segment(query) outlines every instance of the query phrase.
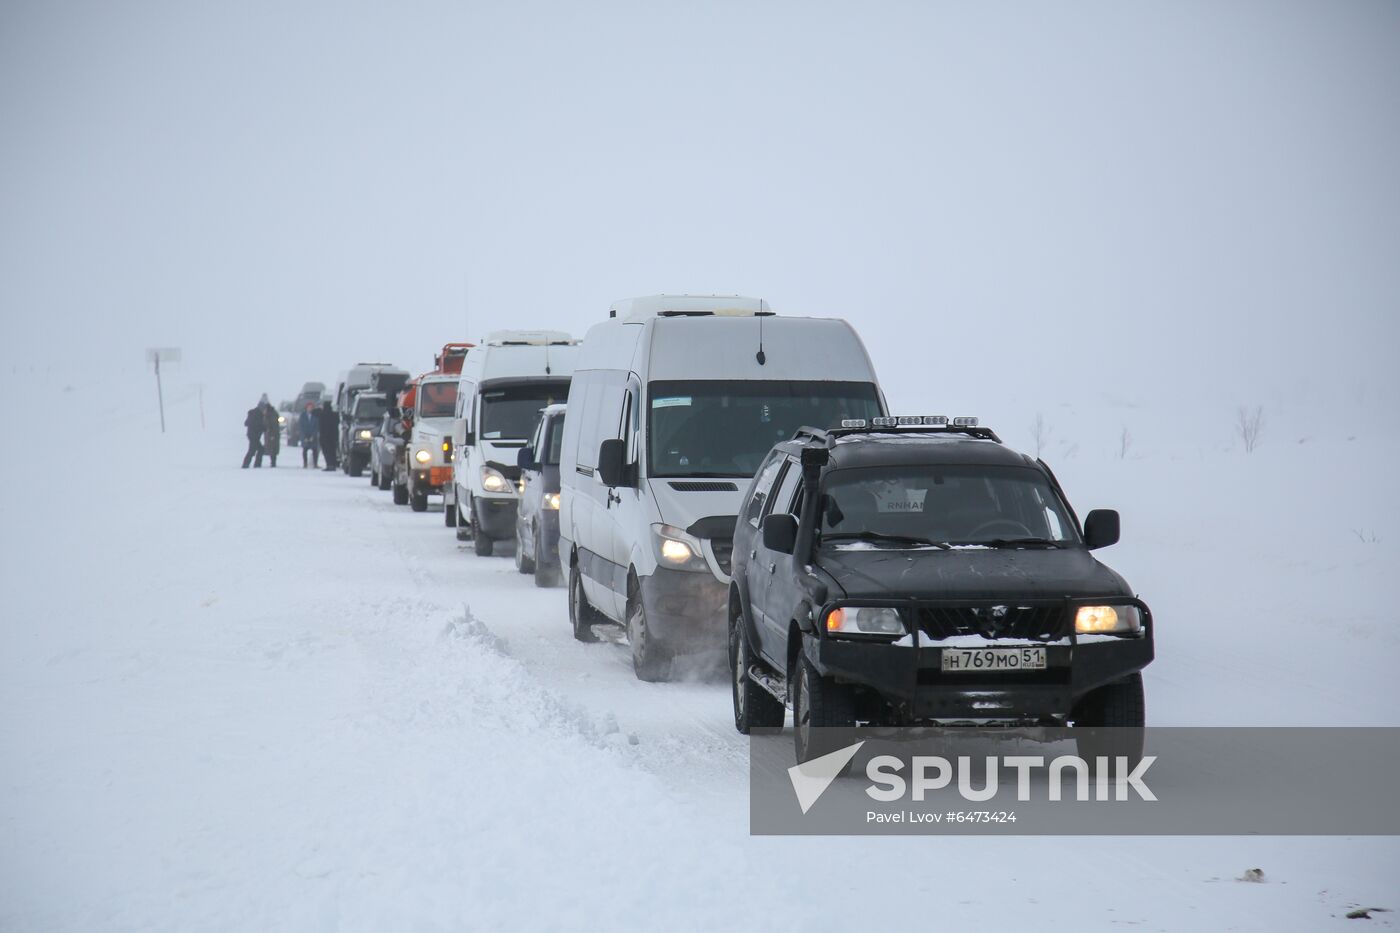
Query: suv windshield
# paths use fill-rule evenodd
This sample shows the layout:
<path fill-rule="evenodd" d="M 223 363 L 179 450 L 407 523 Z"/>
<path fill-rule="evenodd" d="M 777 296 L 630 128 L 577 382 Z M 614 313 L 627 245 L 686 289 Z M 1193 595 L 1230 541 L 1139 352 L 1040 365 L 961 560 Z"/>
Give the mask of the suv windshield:
<path fill-rule="evenodd" d="M 381 397 L 371 398 L 361 396 L 356 400 L 352 418 L 357 421 L 377 421 L 382 418 L 388 407 L 387 400 Z"/>
<path fill-rule="evenodd" d="M 453 417 L 458 388 L 457 382 L 422 382 L 417 389 L 417 405 L 419 418 Z"/>
<path fill-rule="evenodd" d="M 650 477 L 710 476 L 751 478 L 775 443 L 789 439 L 800 426 L 827 428 L 837 426 L 843 418 L 873 418 L 883 414 L 876 388 L 872 383 L 809 381 L 726 380 L 722 381 L 656 381 L 649 384 L 648 432 Z"/>
<path fill-rule="evenodd" d="M 484 390 L 481 394 L 481 438 L 486 440 L 527 439 L 538 423 L 541 409 L 551 404 L 564 401 L 568 393 L 568 382 L 519 385 Z"/>
<path fill-rule="evenodd" d="M 865 542 L 862 546 L 977 545 L 990 547 L 1051 546 L 1079 542 L 1077 531 L 1062 502 L 1042 473 L 1028 467 L 904 465 L 839 470 L 828 473 L 821 501 L 820 531 L 824 543 Z"/>

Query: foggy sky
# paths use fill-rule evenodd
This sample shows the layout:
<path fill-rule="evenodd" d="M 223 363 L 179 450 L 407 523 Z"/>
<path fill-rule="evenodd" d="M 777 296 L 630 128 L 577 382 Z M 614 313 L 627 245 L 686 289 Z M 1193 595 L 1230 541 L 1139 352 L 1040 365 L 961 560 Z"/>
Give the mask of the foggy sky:
<path fill-rule="evenodd" d="M 428 4 L 6 2 L 0 8 L 0 369 L 17 378 L 35 361 L 139 372 L 145 346 L 182 346 L 181 379 L 203 381 L 227 406 L 245 407 L 262 391 L 289 398 L 307 378 L 328 382 L 358 359 L 383 359 L 422 371 L 439 344 L 513 325 L 583 332 L 618 298 L 664 291 L 735 292 L 766 297 L 779 313 L 846 316 L 863 335 L 890 399 L 944 399 L 949 413 L 1046 398 L 1259 400 L 1396 396 L 1400 254 L 1400 4 L 1387 2 L 751 3 Z"/>

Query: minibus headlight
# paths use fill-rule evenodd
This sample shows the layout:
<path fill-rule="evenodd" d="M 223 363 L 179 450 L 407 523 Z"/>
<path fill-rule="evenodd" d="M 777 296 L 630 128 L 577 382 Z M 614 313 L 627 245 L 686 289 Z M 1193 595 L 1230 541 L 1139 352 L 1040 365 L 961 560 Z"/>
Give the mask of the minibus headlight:
<path fill-rule="evenodd" d="M 483 491 L 490 493 L 504 493 L 512 489 L 512 485 L 500 471 L 488 466 L 483 466 L 481 470 L 481 480 Z"/>
<path fill-rule="evenodd" d="M 709 569 L 703 557 L 699 540 L 681 529 L 665 524 L 658 523 L 651 526 L 660 566 L 668 569 L 690 571 L 705 571 Z"/>

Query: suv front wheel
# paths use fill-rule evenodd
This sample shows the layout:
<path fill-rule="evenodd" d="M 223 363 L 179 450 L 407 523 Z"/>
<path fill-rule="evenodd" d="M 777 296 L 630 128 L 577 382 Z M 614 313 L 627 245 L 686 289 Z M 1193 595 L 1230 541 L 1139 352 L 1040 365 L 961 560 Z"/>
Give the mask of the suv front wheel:
<path fill-rule="evenodd" d="M 841 728 L 850 729 L 856 725 L 854 692 L 849 685 L 835 683 L 833 679 L 821 676 L 807 659 L 799 654 L 795 667 L 796 678 L 793 688 L 794 735 L 796 758 L 801 763 L 837 750 L 840 741 L 826 730 Z"/>

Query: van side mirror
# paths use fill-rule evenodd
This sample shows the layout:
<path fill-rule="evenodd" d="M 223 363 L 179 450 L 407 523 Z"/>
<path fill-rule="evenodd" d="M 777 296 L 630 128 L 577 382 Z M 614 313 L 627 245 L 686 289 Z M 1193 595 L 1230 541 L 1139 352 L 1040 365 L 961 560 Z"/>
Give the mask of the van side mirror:
<path fill-rule="evenodd" d="M 773 513 L 764 518 L 762 529 L 764 547 L 777 553 L 792 554 L 795 548 L 798 526 L 796 517 L 786 513 Z"/>
<path fill-rule="evenodd" d="M 470 447 L 475 445 L 475 437 L 473 432 L 469 430 L 466 430 L 463 435 L 462 446 Z"/>
<path fill-rule="evenodd" d="M 628 485 L 626 465 L 626 442 L 620 439 L 608 439 L 601 442 L 597 464 L 597 473 L 604 486 L 615 487 Z"/>
<path fill-rule="evenodd" d="M 1120 540 L 1120 516 L 1116 510 L 1106 509 L 1097 509 L 1089 512 L 1084 523 L 1084 534 L 1086 546 L 1091 550 L 1113 545 Z"/>
<path fill-rule="evenodd" d="M 535 459 L 535 454 L 533 448 L 529 447 L 525 447 L 518 450 L 517 455 L 517 466 L 523 470 L 533 470 L 538 469 L 539 465 Z"/>

